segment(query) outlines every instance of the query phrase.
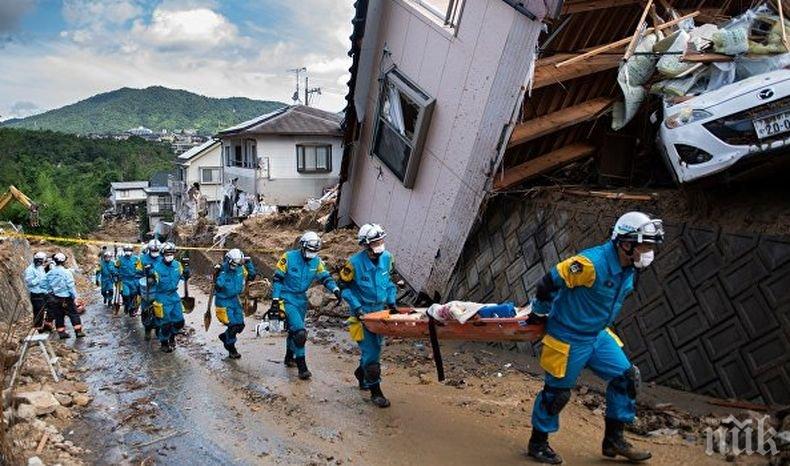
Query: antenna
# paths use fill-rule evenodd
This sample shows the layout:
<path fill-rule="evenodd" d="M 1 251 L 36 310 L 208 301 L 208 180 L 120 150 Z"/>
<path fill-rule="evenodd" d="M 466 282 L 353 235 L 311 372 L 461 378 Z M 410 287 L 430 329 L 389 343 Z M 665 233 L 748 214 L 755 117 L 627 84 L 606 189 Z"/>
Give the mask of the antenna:
<path fill-rule="evenodd" d="M 307 71 L 306 67 L 297 67 L 299 68 L 289 69 L 286 71 L 290 73 L 295 73 L 296 88 L 294 93 L 292 97 L 293 104 L 297 104 L 300 103 L 299 95 L 300 91 L 299 83 L 300 73 Z"/>
<path fill-rule="evenodd" d="M 315 93 L 316 94 L 321 95 L 322 88 L 318 87 L 314 88 L 310 88 L 309 85 L 308 76 L 305 76 L 305 88 L 304 93 L 305 101 L 305 105 L 309 107 L 310 105 L 310 95 Z"/>

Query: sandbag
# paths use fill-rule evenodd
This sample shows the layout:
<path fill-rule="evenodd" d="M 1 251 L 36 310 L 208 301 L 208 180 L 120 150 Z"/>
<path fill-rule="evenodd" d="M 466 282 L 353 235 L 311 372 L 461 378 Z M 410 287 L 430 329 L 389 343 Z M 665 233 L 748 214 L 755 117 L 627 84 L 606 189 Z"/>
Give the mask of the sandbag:
<path fill-rule="evenodd" d="M 620 66 L 617 79 L 625 100 L 614 103 L 612 114 L 612 129 L 616 131 L 626 126 L 633 118 L 647 96 L 647 92 L 643 86 L 654 75 L 657 58 L 651 55 L 633 55 L 633 56 Z M 651 34 L 643 38 L 636 47 L 636 52 L 651 52 L 659 38 L 655 35 Z"/>

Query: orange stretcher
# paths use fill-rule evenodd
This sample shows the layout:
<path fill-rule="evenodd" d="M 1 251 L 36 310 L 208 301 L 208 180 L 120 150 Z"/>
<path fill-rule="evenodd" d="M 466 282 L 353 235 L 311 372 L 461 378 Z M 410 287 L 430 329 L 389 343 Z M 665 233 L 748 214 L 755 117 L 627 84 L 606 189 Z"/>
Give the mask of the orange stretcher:
<path fill-rule="evenodd" d="M 436 332 L 438 339 L 487 342 L 502 341 L 535 341 L 542 336 L 544 329 L 543 325 L 527 325 L 527 316 L 510 318 L 482 318 L 474 317 L 463 324 L 456 321 L 450 321 L 444 322 L 434 321 Z M 409 339 L 428 339 L 430 335 L 430 319 L 423 314 L 414 313 L 412 308 L 398 308 L 400 314 L 391 315 L 388 310 L 380 311 L 366 314 L 361 319 L 363 324 L 370 332 L 384 336 Z"/>

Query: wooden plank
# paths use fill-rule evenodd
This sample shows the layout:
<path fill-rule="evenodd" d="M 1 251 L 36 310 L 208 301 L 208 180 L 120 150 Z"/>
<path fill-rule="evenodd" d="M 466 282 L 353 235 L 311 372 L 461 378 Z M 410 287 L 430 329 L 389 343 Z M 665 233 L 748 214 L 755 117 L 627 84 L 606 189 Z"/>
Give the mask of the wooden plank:
<path fill-rule="evenodd" d="M 543 136 L 597 117 L 614 103 L 615 99 L 607 97 L 599 97 L 594 99 L 550 113 L 544 116 L 532 119 L 516 126 L 511 136 L 508 147 L 519 145 Z"/>
<path fill-rule="evenodd" d="M 600 54 L 609 51 L 628 45 L 631 41 L 632 37 L 628 37 L 615 42 L 601 46 L 572 58 L 556 64 L 554 65 L 557 69 Z M 658 30 L 662 30 L 676 25 L 681 22 L 699 15 L 699 11 L 690 14 L 665 23 L 659 26 L 647 28 L 644 32 L 644 36 Z"/>
<path fill-rule="evenodd" d="M 643 11 L 641 16 L 637 24 L 637 27 L 626 50 L 624 57 L 624 60 L 627 61 L 631 56 L 634 52 L 638 42 L 640 38 L 644 36 L 644 31 L 646 31 L 646 19 L 653 4 L 653 0 L 648 0 L 647 4 Z"/>
<path fill-rule="evenodd" d="M 616 68 L 618 67 L 622 57 L 619 55 L 598 55 L 582 62 L 577 63 L 558 69 L 554 67 L 554 62 L 565 60 L 574 56 L 573 54 L 562 54 L 539 60 L 536 64 L 536 68 L 532 88 L 536 89 L 572 79 Z M 544 60 L 552 60 L 545 63 Z"/>
<path fill-rule="evenodd" d="M 684 62 L 699 63 L 727 62 L 732 62 L 734 59 L 734 57 L 727 55 L 715 53 L 689 53 L 682 56 L 680 60 Z"/>
<path fill-rule="evenodd" d="M 503 190 L 514 186 L 528 179 L 570 163 L 590 155 L 595 152 L 596 147 L 586 143 L 574 143 L 525 162 L 515 167 L 505 170 L 504 175 L 496 180 L 494 184 L 494 190 Z"/>
<path fill-rule="evenodd" d="M 609 8 L 613 8 L 641 3 L 641 0 L 581 0 L 573 2 L 568 2 L 564 3 L 561 14 L 572 14 Z"/>

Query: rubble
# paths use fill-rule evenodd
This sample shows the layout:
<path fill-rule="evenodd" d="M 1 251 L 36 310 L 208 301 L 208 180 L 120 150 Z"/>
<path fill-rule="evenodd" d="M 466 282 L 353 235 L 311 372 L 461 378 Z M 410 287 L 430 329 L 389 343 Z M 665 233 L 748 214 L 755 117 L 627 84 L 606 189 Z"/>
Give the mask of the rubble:
<path fill-rule="evenodd" d="M 37 416 L 53 413 L 55 409 L 60 404 L 50 391 L 33 391 L 31 392 L 26 392 L 16 393 L 14 396 L 14 400 L 21 403 L 27 403 L 33 407 Z"/>

